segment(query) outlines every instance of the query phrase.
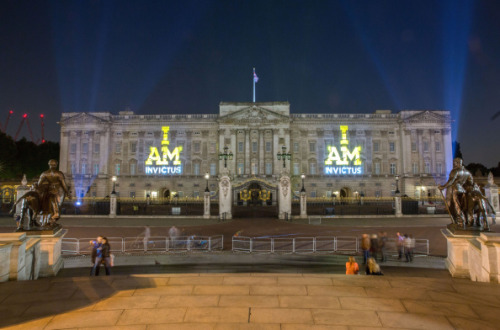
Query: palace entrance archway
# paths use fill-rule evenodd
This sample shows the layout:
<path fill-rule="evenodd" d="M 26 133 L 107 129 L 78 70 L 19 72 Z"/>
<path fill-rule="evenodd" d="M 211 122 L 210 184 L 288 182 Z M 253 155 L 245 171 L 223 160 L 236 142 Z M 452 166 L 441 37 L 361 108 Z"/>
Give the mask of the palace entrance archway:
<path fill-rule="evenodd" d="M 276 200 L 276 191 L 277 187 L 261 179 L 252 178 L 237 185 L 233 186 L 233 217 L 239 218 L 246 217 L 274 217 L 278 216 L 278 210 Z"/>

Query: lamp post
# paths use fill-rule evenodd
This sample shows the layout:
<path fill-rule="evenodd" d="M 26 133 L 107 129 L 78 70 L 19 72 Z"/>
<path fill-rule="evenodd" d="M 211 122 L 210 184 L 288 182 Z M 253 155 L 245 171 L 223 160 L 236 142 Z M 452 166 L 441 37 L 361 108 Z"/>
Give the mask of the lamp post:
<path fill-rule="evenodd" d="M 111 192 L 112 194 L 116 194 L 115 188 L 116 186 L 117 177 L 115 176 L 113 176 L 112 179 L 113 184 L 112 188 L 112 192 Z"/>
<path fill-rule="evenodd" d="M 233 159 L 233 154 L 230 150 L 228 153 L 228 147 L 226 146 L 223 148 L 224 152 L 219 154 L 219 160 L 225 159 L 224 160 L 224 167 L 227 168 L 227 161 L 228 159 L 231 160 Z"/>
<path fill-rule="evenodd" d="M 206 186 L 205 192 L 210 192 L 208 184 L 208 181 L 210 177 L 209 173 L 208 172 L 205 174 Z"/>
<path fill-rule="evenodd" d="M 282 150 L 281 154 L 279 151 L 277 154 L 277 159 L 280 160 L 282 159 L 283 161 L 283 168 L 287 167 L 286 166 L 286 160 L 291 160 L 291 156 L 293 156 L 288 152 L 286 152 L 286 147 L 284 146 L 282 146 Z"/>
<path fill-rule="evenodd" d="M 303 172 L 301 175 L 302 185 L 301 192 L 306 192 L 304 185 L 305 174 Z"/>
<path fill-rule="evenodd" d="M 396 195 L 400 194 L 399 187 L 398 182 L 399 184 L 399 177 L 400 179 L 399 175 L 395 175 L 396 185 L 396 189 L 395 193 Z"/>

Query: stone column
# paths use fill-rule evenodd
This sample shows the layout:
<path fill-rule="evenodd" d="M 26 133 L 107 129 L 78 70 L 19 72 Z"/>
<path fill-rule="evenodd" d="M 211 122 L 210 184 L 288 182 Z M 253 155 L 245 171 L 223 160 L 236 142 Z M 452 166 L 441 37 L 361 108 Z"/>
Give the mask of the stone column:
<path fill-rule="evenodd" d="M 245 132 L 245 157 L 244 161 L 245 167 L 244 174 L 250 175 L 251 173 L 251 166 L 250 147 L 250 142 L 251 130 L 246 129 L 244 132 Z"/>
<path fill-rule="evenodd" d="M 399 194 L 398 193 L 395 197 L 394 202 L 395 200 L 395 216 L 398 217 L 402 217 L 402 203 L 401 198 Z"/>
<path fill-rule="evenodd" d="M 109 217 L 114 218 L 112 217 L 116 217 L 117 211 L 117 196 L 115 193 L 111 193 L 110 198 L 110 212 Z"/>
<path fill-rule="evenodd" d="M 485 191 L 485 194 L 494 210 L 496 214 L 500 214 L 500 207 L 498 190 L 498 186 L 494 183 L 493 174 L 490 172 L 488 176 L 488 184 L 484 187 Z"/>
<path fill-rule="evenodd" d="M 279 208 L 279 219 L 291 219 L 291 206 L 292 198 L 291 183 L 289 175 L 288 170 L 284 169 L 281 175 L 278 186 Z"/>
<path fill-rule="evenodd" d="M 476 280 L 483 282 L 489 282 L 500 283 L 500 261 L 499 257 L 500 253 L 500 235 L 497 233 L 481 233 L 478 241 L 481 245 L 480 254 L 481 252 L 481 264 L 479 268 L 478 266 Z"/>
<path fill-rule="evenodd" d="M 447 174 L 451 172 L 453 166 L 452 162 L 453 162 L 452 144 L 451 133 L 451 129 L 448 128 L 443 130 L 443 149 L 445 153 L 445 174 Z"/>
<path fill-rule="evenodd" d="M 301 191 L 300 194 L 300 218 L 302 219 L 306 219 L 307 217 L 307 198 L 306 193 L 305 191 Z"/>
<path fill-rule="evenodd" d="M 0 242 L 0 282 L 5 282 L 9 280 L 10 268 L 10 258 L 12 247 L 13 246 L 12 242 Z"/>
<path fill-rule="evenodd" d="M 205 191 L 204 194 L 204 211 L 203 218 L 207 218 L 206 219 L 210 218 L 210 193 L 209 191 Z"/>
<path fill-rule="evenodd" d="M 219 214 L 220 218 L 228 219 L 232 219 L 232 188 L 228 170 L 223 168 L 220 174 L 219 187 Z"/>

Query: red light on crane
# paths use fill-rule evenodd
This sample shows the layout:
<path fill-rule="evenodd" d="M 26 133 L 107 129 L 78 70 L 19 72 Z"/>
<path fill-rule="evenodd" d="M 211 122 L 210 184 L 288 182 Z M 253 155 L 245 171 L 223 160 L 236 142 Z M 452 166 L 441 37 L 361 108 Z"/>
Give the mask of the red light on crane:
<path fill-rule="evenodd" d="M 23 118 L 27 118 L 28 115 L 27 114 L 23 114 Z"/>
<path fill-rule="evenodd" d="M 42 114 L 39 116 L 42 118 L 44 118 L 44 115 Z"/>
<path fill-rule="evenodd" d="M 11 110 L 10 109 L 9 114 L 13 114 L 13 111 Z"/>

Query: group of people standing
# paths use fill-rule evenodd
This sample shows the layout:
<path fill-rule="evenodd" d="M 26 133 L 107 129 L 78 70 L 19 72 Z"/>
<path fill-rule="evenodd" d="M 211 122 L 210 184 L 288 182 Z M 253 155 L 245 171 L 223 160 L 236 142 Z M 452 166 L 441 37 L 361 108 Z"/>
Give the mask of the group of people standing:
<path fill-rule="evenodd" d="M 407 234 L 401 235 L 398 231 L 397 236 L 398 258 L 398 260 L 401 260 L 403 256 L 404 255 L 406 259 L 406 262 L 412 262 L 413 260 L 413 254 L 416 242 L 414 237 L 410 233 L 410 235 Z"/>
<path fill-rule="evenodd" d="M 362 235 L 361 246 L 363 253 L 363 264 L 367 264 L 368 259 L 371 257 L 376 261 L 380 255 L 380 262 L 384 262 L 387 261 L 387 255 L 386 251 L 387 245 L 387 240 L 388 240 L 386 232 L 381 232 L 378 234 L 371 234 L 373 235 L 364 234 Z"/>
<path fill-rule="evenodd" d="M 92 247 L 92 251 L 91 256 L 93 265 L 89 276 L 98 276 L 101 264 L 103 264 L 105 268 L 106 276 L 110 276 L 110 270 L 113 263 L 110 251 L 110 246 L 107 238 L 103 236 L 98 236 L 96 240 L 91 240 L 90 244 Z"/>

